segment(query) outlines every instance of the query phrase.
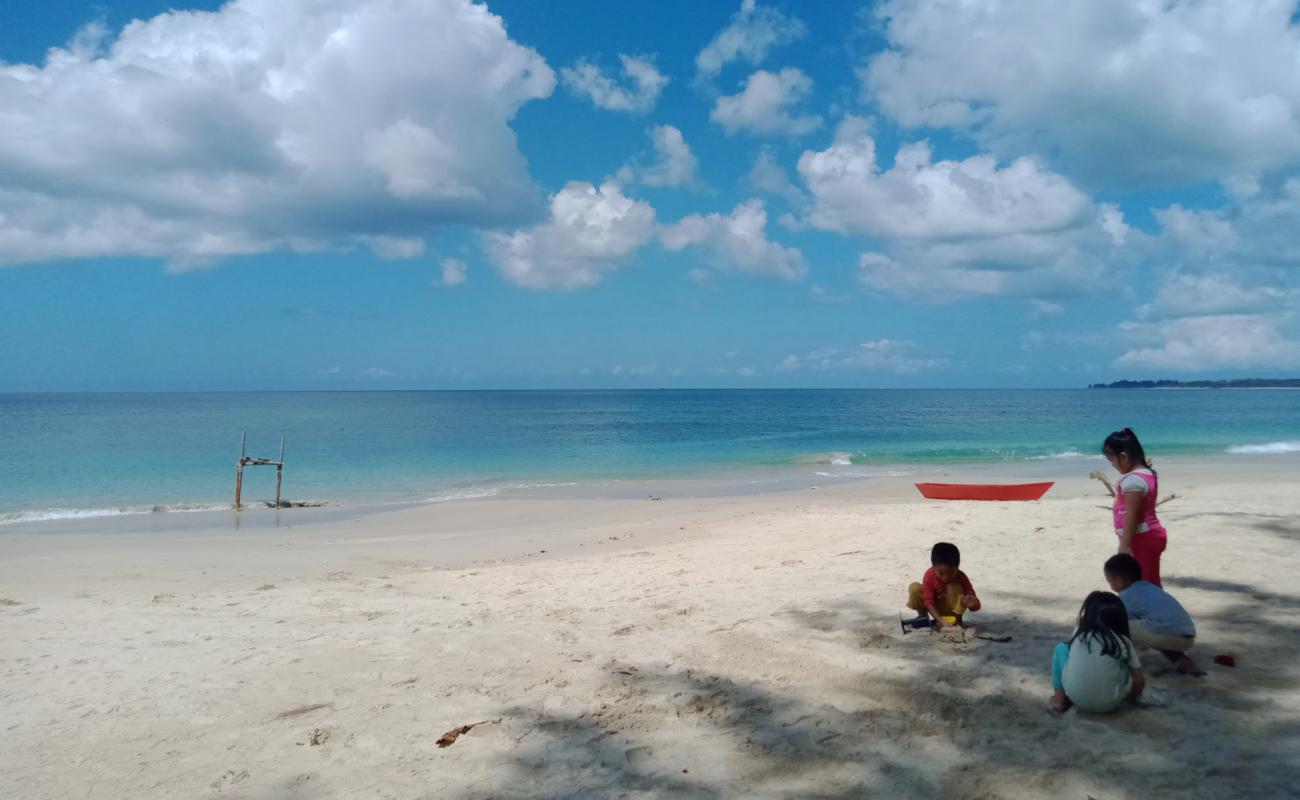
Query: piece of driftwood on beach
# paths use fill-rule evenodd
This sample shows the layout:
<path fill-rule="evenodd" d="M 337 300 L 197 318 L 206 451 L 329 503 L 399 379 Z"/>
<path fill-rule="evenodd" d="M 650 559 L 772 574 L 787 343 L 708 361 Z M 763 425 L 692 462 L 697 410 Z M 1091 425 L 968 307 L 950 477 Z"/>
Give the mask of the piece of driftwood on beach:
<path fill-rule="evenodd" d="M 1103 472 L 1094 471 L 1089 474 L 1090 478 L 1100 481 L 1105 487 L 1111 497 L 1115 497 L 1115 491 L 1113 486 Z M 1179 494 L 1173 493 L 1157 500 L 1156 505 L 1159 506 L 1178 498 Z"/>

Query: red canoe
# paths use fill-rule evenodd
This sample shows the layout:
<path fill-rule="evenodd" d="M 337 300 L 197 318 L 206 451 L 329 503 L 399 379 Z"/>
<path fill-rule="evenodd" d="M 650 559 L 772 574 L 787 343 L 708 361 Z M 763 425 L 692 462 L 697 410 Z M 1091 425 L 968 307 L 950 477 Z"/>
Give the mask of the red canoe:
<path fill-rule="evenodd" d="M 957 500 L 1008 501 L 1023 501 L 1038 500 L 1053 486 L 1055 482 L 1044 482 L 1025 484 L 962 484 L 920 483 L 914 484 L 924 497 L 931 499 Z"/>

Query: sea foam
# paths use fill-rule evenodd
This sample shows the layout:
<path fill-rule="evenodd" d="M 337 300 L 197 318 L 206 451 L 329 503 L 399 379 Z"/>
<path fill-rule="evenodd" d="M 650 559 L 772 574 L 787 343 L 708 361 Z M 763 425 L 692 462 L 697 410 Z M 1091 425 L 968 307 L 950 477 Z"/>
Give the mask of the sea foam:
<path fill-rule="evenodd" d="M 424 498 L 424 502 L 431 503 L 451 502 L 497 496 L 501 493 L 499 488 L 491 487 L 470 487 L 466 488 L 446 490 Z"/>
<path fill-rule="evenodd" d="M 1300 452 L 1300 441 L 1281 441 L 1272 443 L 1231 446 L 1225 452 L 1232 454 L 1271 454 Z"/>
<path fill-rule="evenodd" d="M 81 508 L 48 508 L 6 513 L 0 513 L 0 525 L 62 520 L 87 519 L 109 517 L 163 513 L 181 513 L 228 510 L 232 507 L 229 503 L 221 504 L 190 504 Z"/>
<path fill-rule="evenodd" d="M 830 478 L 867 478 L 890 477 L 900 477 L 909 476 L 916 473 L 908 471 L 884 469 L 874 469 L 861 468 L 837 471 L 817 471 L 813 474 L 819 477 Z"/>
<path fill-rule="evenodd" d="M 795 463 L 812 464 L 822 464 L 834 466 L 848 466 L 852 465 L 852 453 L 840 451 L 834 451 L 801 456 L 794 459 Z"/>
<path fill-rule="evenodd" d="M 1085 454 L 1073 448 L 1067 448 L 1066 450 L 1028 457 L 1031 460 L 1041 460 L 1062 459 L 1085 458 L 1090 457 L 1101 458 L 1100 454 Z"/>

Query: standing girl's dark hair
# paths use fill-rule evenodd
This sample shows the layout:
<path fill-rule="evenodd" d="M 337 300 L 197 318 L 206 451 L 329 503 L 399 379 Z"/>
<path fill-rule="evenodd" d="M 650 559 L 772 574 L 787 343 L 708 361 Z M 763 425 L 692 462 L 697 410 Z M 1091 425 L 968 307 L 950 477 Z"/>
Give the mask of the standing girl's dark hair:
<path fill-rule="evenodd" d="M 1151 469 L 1154 475 L 1155 470 L 1146 454 L 1137 436 L 1131 429 L 1126 427 L 1122 430 L 1111 433 L 1103 442 L 1102 453 L 1116 455 L 1125 454 L 1136 464 Z"/>
<path fill-rule="evenodd" d="M 1118 658 L 1126 658 L 1129 654 L 1127 645 L 1120 639 L 1120 635 L 1126 637 L 1130 636 L 1129 622 L 1126 607 L 1117 595 L 1109 592 L 1095 591 L 1087 596 L 1080 610 L 1077 629 L 1070 642 L 1085 636 L 1091 637 L 1102 644 L 1101 654 Z"/>

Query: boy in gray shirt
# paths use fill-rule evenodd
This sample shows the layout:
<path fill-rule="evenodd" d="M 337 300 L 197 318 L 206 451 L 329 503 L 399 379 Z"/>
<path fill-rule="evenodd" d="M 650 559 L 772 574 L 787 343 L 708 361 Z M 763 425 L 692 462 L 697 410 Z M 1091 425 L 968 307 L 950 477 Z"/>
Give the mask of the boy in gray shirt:
<path fill-rule="evenodd" d="M 1187 654 L 1195 642 L 1195 627 L 1190 616 L 1178 601 L 1160 587 L 1142 579 L 1142 571 L 1139 563 L 1132 555 L 1118 554 L 1107 560 L 1104 566 L 1105 577 L 1112 590 L 1118 594 L 1128 613 L 1132 639 L 1139 645 L 1157 649 L 1184 674 L 1200 677 L 1206 675 Z"/>

